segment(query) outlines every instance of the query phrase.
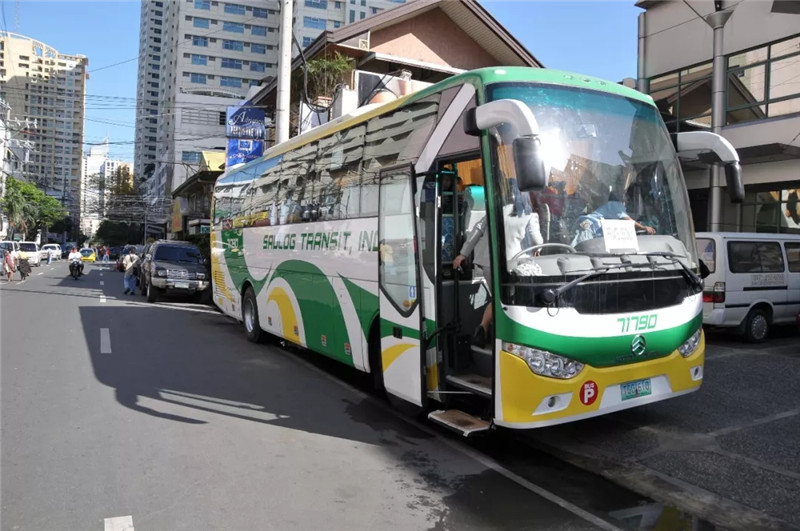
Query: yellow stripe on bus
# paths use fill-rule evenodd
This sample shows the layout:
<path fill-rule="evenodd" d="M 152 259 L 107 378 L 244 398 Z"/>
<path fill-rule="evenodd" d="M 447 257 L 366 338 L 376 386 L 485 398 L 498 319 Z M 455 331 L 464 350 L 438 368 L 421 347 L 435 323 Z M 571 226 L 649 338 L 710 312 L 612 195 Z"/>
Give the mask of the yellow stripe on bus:
<path fill-rule="evenodd" d="M 405 343 L 400 344 L 395 344 L 382 351 L 382 364 L 383 372 L 386 372 L 390 365 L 402 354 L 406 351 L 415 346 L 416 345 Z"/>
<path fill-rule="evenodd" d="M 216 240 L 215 234 L 212 230 L 210 237 L 210 247 L 212 250 L 211 255 L 212 277 L 213 277 L 215 286 L 218 292 L 231 302 L 233 302 L 233 298 L 226 285 L 224 275 L 218 255 L 214 252 Z"/>
<path fill-rule="evenodd" d="M 283 336 L 287 339 L 300 343 L 299 335 L 296 331 L 298 330 L 298 322 L 290 299 L 284 288 L 276 287 L 271 290 L 267 302 L 275 301 L 280 311 L 283 331 Z"/>

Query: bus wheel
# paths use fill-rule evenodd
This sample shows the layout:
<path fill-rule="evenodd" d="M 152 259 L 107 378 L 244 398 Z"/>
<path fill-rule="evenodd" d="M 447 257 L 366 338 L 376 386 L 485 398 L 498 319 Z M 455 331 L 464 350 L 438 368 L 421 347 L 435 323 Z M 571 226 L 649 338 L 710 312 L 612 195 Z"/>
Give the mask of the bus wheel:
<path fill-rule="evenodd" d="M 765 341 L 769 332 L 769 327 L 770 325 L 767 313 L 762 308 L 753 308 L 748 314 L 745 323 L 745 336 L 747 341 L 751 343 L 759 343 Z"/>
<path fill-rule="evenodd" d="M 261 329 L 259 321 L 255 295 L 252 288 L 248 287 L 245 292 L 242 307 L 242 318 L 247 339 L 251 342 L 256 343 L 261 343 L 265 335 L 264 331 Z"/>

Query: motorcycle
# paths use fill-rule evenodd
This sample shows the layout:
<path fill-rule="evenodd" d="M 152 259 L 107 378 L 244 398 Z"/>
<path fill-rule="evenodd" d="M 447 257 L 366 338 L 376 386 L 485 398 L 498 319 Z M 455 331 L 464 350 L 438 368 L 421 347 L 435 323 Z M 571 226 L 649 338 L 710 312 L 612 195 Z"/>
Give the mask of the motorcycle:
<path fill-rule="evenodd" d="M 72 260 L 69 265 L 70 274 L 73 278 L 77 280 L 81 276 L 82 272 L 83 265 L 80 261 L 76 260 Z"/>

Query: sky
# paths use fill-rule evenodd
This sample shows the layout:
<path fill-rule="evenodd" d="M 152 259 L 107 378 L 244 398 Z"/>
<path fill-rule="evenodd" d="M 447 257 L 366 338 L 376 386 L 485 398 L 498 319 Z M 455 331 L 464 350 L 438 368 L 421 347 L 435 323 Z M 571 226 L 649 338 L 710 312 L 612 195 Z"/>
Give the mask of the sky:
<path fill-rule="evenodd" d="M 109 137 L 111 158 L 133 162 L 140 5 L 138 1 L 120 0 L 92 0 L 80 1 L 58 0 L 0 0 L 0 28 L 39 40 L 65 54 L 82 54 L 89 57 L 84 140 L 88 143 L 97 143 Z M 635 0 L 480 0 L 485 8 L 545 66 L 599 77 L 614 81 L 636 76 L 637 18 L 640 9 L 634 6 Z"/>

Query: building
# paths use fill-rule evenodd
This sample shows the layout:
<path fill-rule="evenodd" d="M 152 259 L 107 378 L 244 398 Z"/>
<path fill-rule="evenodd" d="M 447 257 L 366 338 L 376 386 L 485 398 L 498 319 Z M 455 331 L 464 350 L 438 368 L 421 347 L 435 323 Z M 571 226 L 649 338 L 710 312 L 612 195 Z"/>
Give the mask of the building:
<path fill-rule="evenodd" d="M 225 152 L 202 151 L 200 164 L 197 171 L 172 191 L 173 207 L 170 223 L 170 237 L 176 239 L 183 239 L 189 236 L 210 233 L 211 217 L 211 200 L 216 179 L 222 174 L 225 164 Z"/>
<path fill-rule="evenodd" d="M 20 177 L 35 183 L 46 193 L 61 200 L 76 224 L 79 216 L 86 77 L 88 60 L 85 56 L 62 54 L 46 44 L 31 38 L 13 33 L 0 32 L 0 95 L 11 107 L 10 121 L 21 125 L 13 134 L 21 144 L 32 143 L 33 148 L 19 172 Z"/>
<path fill-rule="evenodd" d="M 742 205 L 732 205 L 723 191 L 718 229 L 724 231 L 800 232 L 800 67 L 800 3 L 777 0 L 756 0 L 732 1 L 690 0 L 686 3 L 657 0 L 639 0 L 636 5 L 644 9 L 639 22 L 639 86 L 650 92 L 672 131 L 707 130 L 711 129 L 713 29 L 706 19 L 719 8 L 733 12 L 722 28 L 724 65 L 724 123 L 720 133 L 733 144 L 741 158 L 746 195 Z M 709 230 L 713 220 L 709 219 L 711 188 L 709 169 L 692 163 L 684 163 L 684 169 L 696 230 Z"/>
<path fill-rule="evenodd" d="M 127 167 L 132 180 L 133 169 L 130 163 L 110 159 L 108 138 L 103 143 L 90 145 L 84 158 L 82 171 L 80 201 L 80 209 L 81 229 L 82 233 L 91 236 L 98 228 L 103 219 L 108 215 L 109 198 L 112 188 L 120 185 L 132 187 L 133 183 L 117 183 L 115 179 L 117 171 L 121 168 Z"/>
<path fill-rule="evenodd" d="M 227 107 L 236 105 L 246 98 L 250 88 L 258 86 L 275 76 L 278 59 L 279 24 L 279 2 L 275 0 L 238 0 L 234 2 L 203 0 L 160 1 L 143 0 L 140 25 L 140 54 L 138 78 L 135 166 L 141 170 L 142 194 L 151 197 L 170 197 L 171 192 L 198 169 L 202 151 L 225 148 L 225 114 Z M 357 21 L 404 2 L 397 0 L 303 0 L 295 2 L 294 25 L 300 44 L 308 44 L 323 31 L 344 26 L 348 20 Z"/>

